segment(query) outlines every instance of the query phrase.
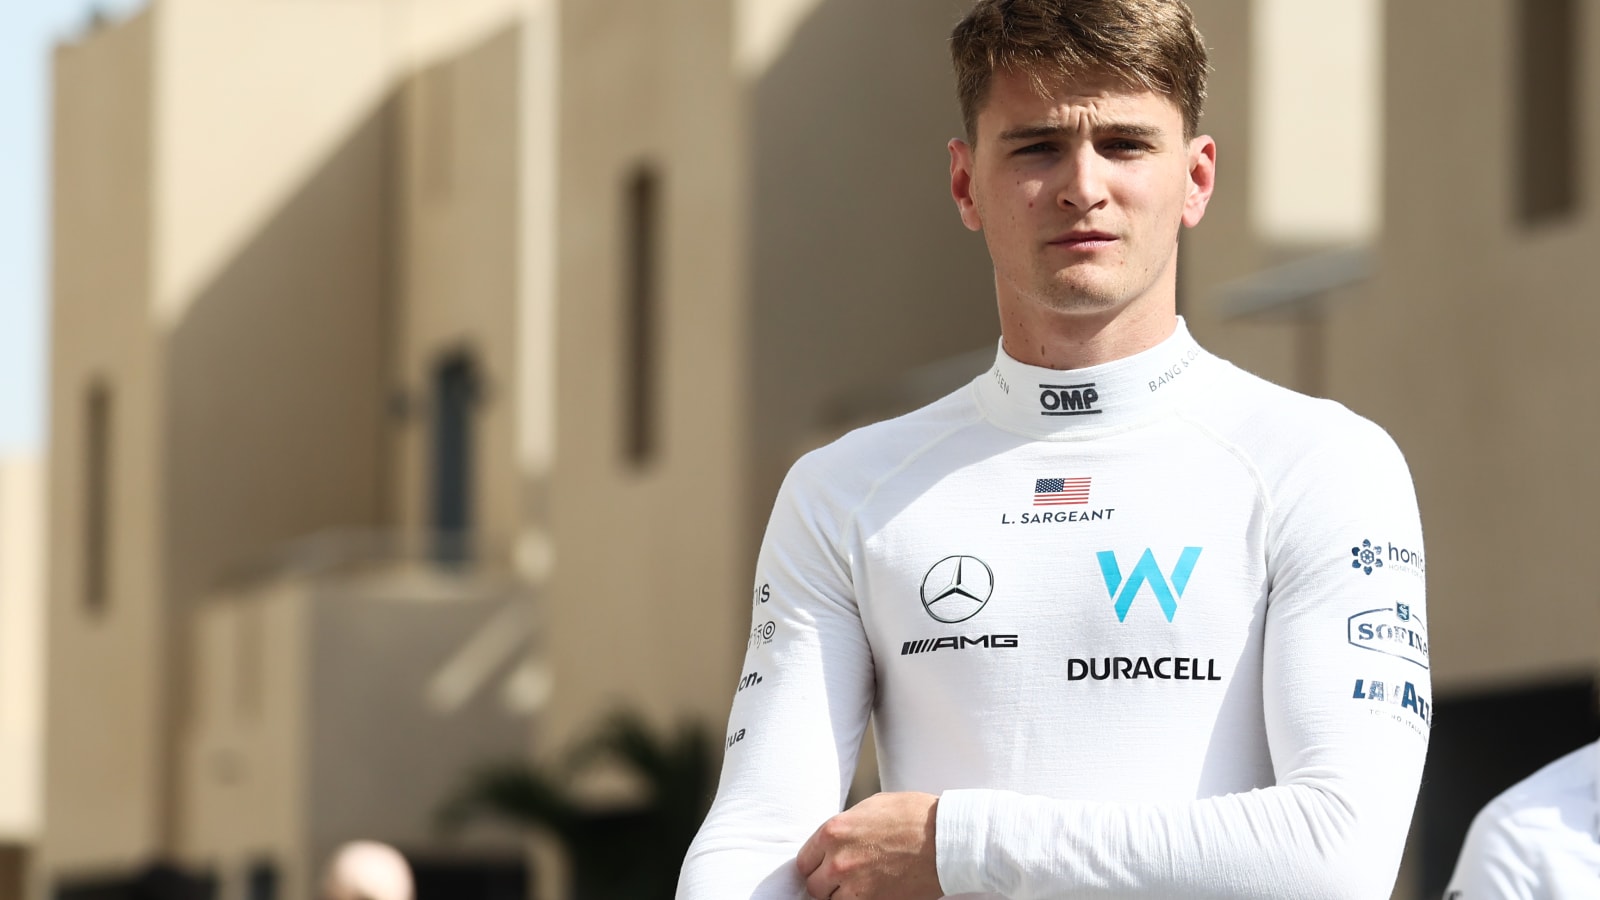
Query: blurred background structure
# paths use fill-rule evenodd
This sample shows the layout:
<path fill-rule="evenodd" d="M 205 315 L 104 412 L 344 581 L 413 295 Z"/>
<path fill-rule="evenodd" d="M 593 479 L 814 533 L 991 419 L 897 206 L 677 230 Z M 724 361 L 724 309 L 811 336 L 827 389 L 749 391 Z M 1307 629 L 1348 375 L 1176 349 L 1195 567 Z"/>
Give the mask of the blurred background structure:
<path fill-rule="evenodd" d="M 685 716 L 720 734 L 752 622 L 750 570 L 773 494 L 795 457 L 860 423 L 910 410 L 984 371 L 998 335 L 987 256 L 948 203 L 944 142 L 959 130 L 944 43 L 966 0 L 341 0 L 153 0 L 133 17 L 88 28 L 54 54 L 48 459 L 0 467 L 0 899 L 121 897 L 157 861 L 192 871 L 216 900 L 308 900 L 333 848 L 358 837 L 395 844 L 413 864 L 419 899 L 565 895 L 563 861 L 548 840 L 488 826 L 442 836 L 433 818 L 466 773 L 486 760 L 555 758 L 616 707 L 662 725 Z M 1597 437 L 1596 177 L 1600 177 L 1600 15 L 1593 0 L 1191 0 L 1214 52 L 1206 130 L 1220 141 L 1220 190 L 1202 227 L 1184 236 L 1179 306 L 1203 345 L 1296 390 L 1337 399 L 1390 430 L 1411 461 L 1426 526 L 1436 720 L 1427 780 L 1397 898 L 1437 897 L 1473 811 L 1497 791 L 1597 733 L 1593 693 L 1600 657 Z M 620 770 L 578 787 L 597 814 L 646 801 L 639 780 Z M 1383 547 L 1395 565 L 1425 566 L 1417 548 Z"/>

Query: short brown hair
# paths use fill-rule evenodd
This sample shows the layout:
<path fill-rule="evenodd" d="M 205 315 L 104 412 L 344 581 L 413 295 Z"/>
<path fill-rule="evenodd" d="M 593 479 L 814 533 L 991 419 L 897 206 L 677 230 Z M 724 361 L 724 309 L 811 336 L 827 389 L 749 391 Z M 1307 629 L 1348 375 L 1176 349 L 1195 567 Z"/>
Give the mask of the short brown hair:
<path fill-rule="evenodd" d="M 968 140 L 976 139 L 976 121 L 996 71 L 1025 72 L 1043 94 L 1052 80 L 1099 72 L 1109 73 L 1133 85 L 1170 96 L 1182 112 L 1186 138 L 1197 134 L 1206 92 L 1207 52 L 1188 5 L 1182 0 L 980 0 L 951 33 L 951 51 L 961 112 Z"/>

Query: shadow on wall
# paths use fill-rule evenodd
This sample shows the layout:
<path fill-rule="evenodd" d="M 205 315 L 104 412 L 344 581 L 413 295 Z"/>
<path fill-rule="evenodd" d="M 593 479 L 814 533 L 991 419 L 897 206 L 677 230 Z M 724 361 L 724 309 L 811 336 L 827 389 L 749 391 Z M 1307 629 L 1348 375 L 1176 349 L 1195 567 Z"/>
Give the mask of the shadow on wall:
<path fill-rule="evenodd" d="M 753 419 L 757 451 L 753 498 L 762 521 L 784 471 L 839 396 L 917 366 L 993 344 L 998 335 L 990 265 L 981 238 L 963 229 L 949 196 L 947 141 L 961 130 L 948 59 L 948 34 L 971 0 L 822 0 L 771 66 L 756 76 L 751 91 Z"/>
<path fill-rule="evenodd" d="M 167 477 L 173 491 L 168 565 L 174 596 L 190 600 L 212 586 L 218 564 L 257 557 L 265 549 L 332 527 L 378 527 L 383 492 L 385 348 L 390 308 L 387 237 L 395 105 L 391 99 L 372 111 L 189 305 L 169 337 L 170 448 Z"/>

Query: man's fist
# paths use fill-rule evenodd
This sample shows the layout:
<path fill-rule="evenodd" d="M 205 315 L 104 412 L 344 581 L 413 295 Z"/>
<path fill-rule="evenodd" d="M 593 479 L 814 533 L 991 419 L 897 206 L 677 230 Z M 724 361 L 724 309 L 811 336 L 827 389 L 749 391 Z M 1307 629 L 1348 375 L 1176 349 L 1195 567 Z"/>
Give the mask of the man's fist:
<path fill-rule="evenodd" d="M 878 793 L 824 823 L 804 844 L 796 859 L 809 896 L 818 900 L 932 900 L 943 896 L 938 879 L 935 855 L 935 831 L 938 798 L 928 793 Z"/>

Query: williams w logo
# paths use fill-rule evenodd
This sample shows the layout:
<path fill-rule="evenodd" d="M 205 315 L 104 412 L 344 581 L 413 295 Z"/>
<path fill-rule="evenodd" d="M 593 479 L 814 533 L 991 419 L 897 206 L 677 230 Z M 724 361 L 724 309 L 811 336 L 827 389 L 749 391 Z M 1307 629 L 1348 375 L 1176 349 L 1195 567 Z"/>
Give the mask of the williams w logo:
<path fill-rule="evenodd" d="M 1160 570 L 1150 549 L 1145 549 L 1125 581 L 1114 551 L 1100 551 L 1097 556 L 1109 595 L 1115 602 L 1115 609 L 1120 623 L 1124 621 L 1135 598 L 1147 584 L 1156 598 L 1167 621 L 1172 622 L 1177 609 L 1177 599 L 1183 595 L 1195 565 L 1202 551 L 1200 547 L 1185 547 L 1169 578 Z"/>

